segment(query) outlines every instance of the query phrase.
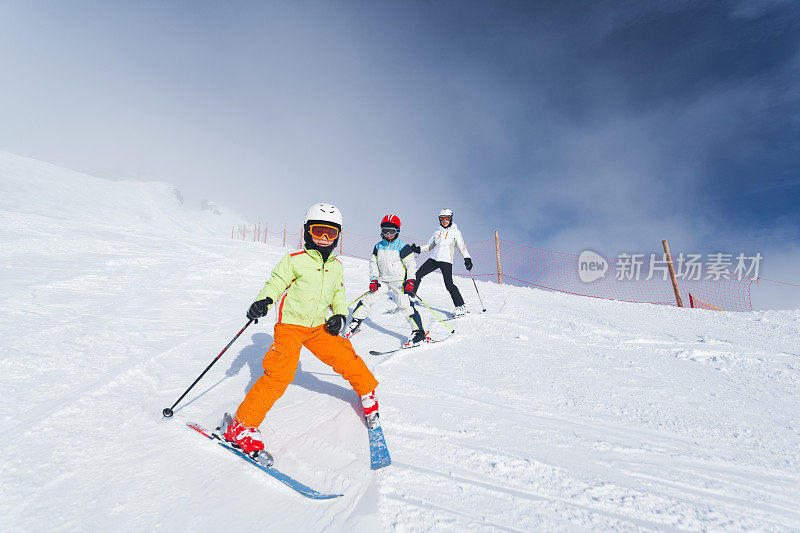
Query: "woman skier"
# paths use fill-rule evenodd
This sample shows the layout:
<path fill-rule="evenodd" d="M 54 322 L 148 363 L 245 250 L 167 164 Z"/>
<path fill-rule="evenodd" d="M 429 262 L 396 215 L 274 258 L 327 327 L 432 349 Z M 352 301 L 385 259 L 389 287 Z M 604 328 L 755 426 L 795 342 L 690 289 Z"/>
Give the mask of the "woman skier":
<path fill-rule="evenodd" d="M 405 315 L 412 329 L 412 335 L 403 347 L 411 347 L 426 341 L 427 337 L 419 313 L 414 307 L 408 295 L 414 293 L 414 278 L 416 271 L 416 264 L 412 248 L 399 238 L 401 222 L 397 215 L 389 214 L 382 218 L 380 226 L 382 240 L 375 245 L 369 264 L 370 274 L 369 292 L 359 301 L 354 310 L 352 320 L 344 336 L 350 338 L 360 330 L 361 323 L 368 315 L 371 308 L 383 292 L 391 291 L 400 311 Z"/>
<path fill-rule="evenodd" d="M 364 362 L 355 352 L 349 340 L 339 335 L 344 327 L 348 311 L 345 297 L 342 263 L 332 255 L 342 230 L 342 215 L 334 205 L 319 203 L 308 208 L 303 225 L 304 251 L 286 254 L 273 270 L 269 279 L 247 312 L 247 318 L 253 320 L 265 316 L 270 305 L 278 301 L 277 322 L 274 328 L 274 341 L 263 360 L 264 373 L 249 390 L 233 417 L 225 412 L 220 432 L 226 440 L 240 447 L 245 453 L 253 455 L 264 450 L 264 443 L 258 428 L 275 401 L 280 398 L 294 378 L 302 346 L 306 347 L 317 357 L 346 379 L 361 398 L 362 408 L 369 427 L 378 425 L 378 404 L 375 392 L 377 381 Z M 329 308 L 334 315 L 325 320 Z"/>
<path fill-rule="evenodd" d="M 467 312 L 461 295 L 452 278 L 452 264 L 456 247 L 464 258 L 464 265 L 469 272 L 472 268 L 472 261 L 463 239 L 461 232 L 453 221 L 453 212 L 449 209 L 441 209 L 438 218 L 440 227 L 435 231 L 427 243 L 421 247 L 412 243 L 412 250 L 417 254 L 436 248 L 435 252 L 422 265 L 417 271 L 414 288 L 414 294 L 418 291 L 422 278 L 437 269 L 441 271 L 444 280 L 445 286 L 450 294 L 455 307 L 454 316 L 463 316 Z"/>

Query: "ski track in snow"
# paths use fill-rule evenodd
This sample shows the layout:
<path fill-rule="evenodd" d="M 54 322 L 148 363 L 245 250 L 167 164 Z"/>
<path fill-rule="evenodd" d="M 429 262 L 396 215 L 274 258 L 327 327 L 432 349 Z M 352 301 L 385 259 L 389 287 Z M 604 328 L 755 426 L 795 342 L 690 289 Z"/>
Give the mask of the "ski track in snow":
<path fill-rule="evenodd" d="M 318 490 L 343 492 L 344 498 L 323 502 L 308 501 L 220 448 L 208 444 L 183 425 L 189 420 L 211 426 L 236 406 L 261 371 L 261 359 L 271 343 L 273 314 L 250 327 L 178 406 L 173 420 L 161 419 L 161 409 L 172 404 L 245 323 L 244 313 L 285 249 L 185 232 L 158 234 L 136 224 L 108 227 L 104 218 L 55 216 L 0 205 L 0 235 L 3 239 L 0 314 L 0 418 L 7 428 L 0 436 L 0 513 L 3 531 L 213 531 L 227 528 L 233 515 L 239 529 L 279 531 L 530 531 L 639 530 L 795 531 L 800 529 L 800 311 L 723 313 L 604 301 L 478 282 L 488 312 L 482 314 L 471 280 L 456 279 L 473 313 L 449 323 L 457 332 L 452 340 L 384 356 L 367 355 L 368 350 L 392 348 L 410 332 L 405 317 L 382 313 L 394 307 L 388 299 L 377 306 L 352 343 L 378 377 L 383 427 L 394 464 L 370 472 L 367 436 L 357 397 L 346 382 L 304 350 L 295 379 L 261 427 L 278 467 Z M 360 295 L 368 278 L 367 262 L 344 257 L 347 295 Z M 453 307 L 438 275 L 432 274 L 421 295 L 437 311 Z M 438 336 L 447 329 L 421 306 L 425 326 Z"/>

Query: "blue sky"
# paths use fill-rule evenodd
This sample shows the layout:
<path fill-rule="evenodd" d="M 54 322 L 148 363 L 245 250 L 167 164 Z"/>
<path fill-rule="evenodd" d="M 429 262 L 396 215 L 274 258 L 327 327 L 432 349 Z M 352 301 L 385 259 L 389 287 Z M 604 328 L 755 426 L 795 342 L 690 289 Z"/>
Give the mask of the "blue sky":
<path fill-rule="evenodd" d="M 0 3 L 0 148 L 104 177 L 156 179 L 176 184 L 188 199 L 209 198 L 255 220 L 296 223 L 308 204 L 321 200 L 339 204 L 352 231 L 371 232 L 385 212 L 401 213 L 409 236 L 428 236 L 440 207 L 451 207 L 468 240 L 487 239 L 495 228 L 511 239 L 554 250 L 652 251 L 667 237 L 674 249 L 697 251 L 761 251 L 791 273 L 800 237 L 800 3 L 788 1 L 564 2 L 46 2 L 13 0 Z"/>

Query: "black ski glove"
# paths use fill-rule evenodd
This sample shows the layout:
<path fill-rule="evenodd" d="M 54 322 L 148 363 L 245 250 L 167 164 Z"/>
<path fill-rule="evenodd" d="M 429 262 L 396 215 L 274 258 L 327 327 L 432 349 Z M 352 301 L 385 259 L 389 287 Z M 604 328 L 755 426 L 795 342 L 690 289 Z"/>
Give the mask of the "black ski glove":
<path fill-rule="evenodd" d="M 464 261 L 465 266 L 468 271 L 471 271 L 473 265 L 472 262 L 471 258 L 465 258 Z"/>
<path fill-rule="evenodd" d="M 266 315 L 268 311 L 268 308 L 273 302 L 271 298 L 267 297 L 267 298 L 253 302 L 250 307 L 246 314 L 247 318 L 250 320 L 255 320 L 257 323 L 257 319 L 262 317 Z"/>
<path fill-rule="evenodd" d="M 327 319 L 324 326 L 325 331 L 330 334 L 334 336 L 338 335 L 343 330 L 346 320 L 346 316 L 340 314 L 336 314 Z"/>
<path fill-rule="evenodd" d="M 411 244 L 412 253 L 413 252 L 416 254 L 420 254 L 421 252 L 421 247 L 415 244 Z"/>

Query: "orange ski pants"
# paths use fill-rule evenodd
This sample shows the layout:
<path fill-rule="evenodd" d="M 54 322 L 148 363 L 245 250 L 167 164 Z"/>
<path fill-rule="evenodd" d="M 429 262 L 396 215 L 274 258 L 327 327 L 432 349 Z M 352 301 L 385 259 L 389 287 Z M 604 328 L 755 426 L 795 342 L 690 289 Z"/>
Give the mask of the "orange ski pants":
<path fill-rule="evenodd" d="M 377 381 L 362 359 L 357 355 L 348 339 L 325 332 L 322 325 L 313 328 L 296 325 L 279 323 L 274 326 L 274 341 L 263 360 L 264 373 L 251 388 L 238 408 L 236 416 L 243 425 L 250 427 L 258 427 L 263 421 L 267 413 L 293 380 L 298 365 L 301 348 L 305 346 L 319 359 L 347 380 L 359 396 L 367 394 L 377 388 Z"/>

